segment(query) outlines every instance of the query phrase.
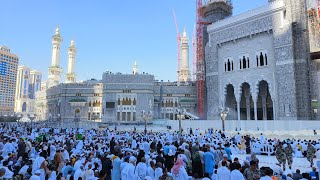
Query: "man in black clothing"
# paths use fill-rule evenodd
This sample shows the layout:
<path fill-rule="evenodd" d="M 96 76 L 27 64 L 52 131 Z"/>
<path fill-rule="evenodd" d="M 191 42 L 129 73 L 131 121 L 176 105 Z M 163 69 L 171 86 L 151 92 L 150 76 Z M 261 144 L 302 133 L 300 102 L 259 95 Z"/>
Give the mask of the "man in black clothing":
<path fill-rule="evenodd" d="M 293 175 L 293 180 L 298 180 L 302 179 L 302 176 L 299 169 L 297 169 L 295 174 L 294 172 Z"/>
<path fill-rule="evenodd" d="M 110 142 L 110 152 L 111 154 L 115 154 L 114 149 L 115 145 L 115 141 L 113 136 Z"/>
<path fill-rule="evenodd" d="M 156 158 L 156 164 L 160 162 L 162 164 L 162 168 L 165 162 L 165 160 L 163 156 L 162 157 L 162 152 L 160 151 L 158 151 L 158 156 Z"/>
<path fill-rule="evenodd" d="M 105 176 L 105 180 L 111 180 L 111 171 L 113 167 L 112 164 L 112 160 L 111 162 L 110 156 L 105 156 L 107 157 L 103 157 L 102 160 L 102 168 L 101 172 L 102 176 Z"/>

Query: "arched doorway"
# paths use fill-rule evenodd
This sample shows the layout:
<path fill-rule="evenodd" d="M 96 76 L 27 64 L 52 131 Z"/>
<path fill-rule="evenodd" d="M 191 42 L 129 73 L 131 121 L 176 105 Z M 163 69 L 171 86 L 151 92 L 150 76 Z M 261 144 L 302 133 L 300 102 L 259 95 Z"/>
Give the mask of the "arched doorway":
<path fill-rule="evenodd" d="M 233 85 L 229 84 L 228 84 L 226 88 L 226 94 L 225 103 L 225 107 L 228 107 L 229 108 L 229 112 L 227 118 L 227 120 L 233 120 L 238 119 L 237 116 L 237 104 L 234 92 L 234 88 Z"/>
<path fill-rule="evenodd" d="M 240 110 L 240 119 L 243 120 L 253 120 L 254 118 L 254 110 L 253 101 L 251 93 L 250 86 L 247 82 L 246 82 L 241 85 L 241 93 Z"/>
<path fill-rule="evenodd" d="M 76 109 L 75 112 L 75 121 L 80 121 L 80 109 Z"/>
<path fill-rule="evenodd" d="M 27 103 L 25 101 L 22 106 L 22 112 L 26 112 L 27 110 Z"/>
<path fill-rule="evenodd" d="M 265 80 L 263 80 L 258 83 L 259 91 L 257 103 L 257 119 L 260 120 L 272 120 L 274 119 L 273 114 L 273 104 L 269 89 L 269 85 Z"/>

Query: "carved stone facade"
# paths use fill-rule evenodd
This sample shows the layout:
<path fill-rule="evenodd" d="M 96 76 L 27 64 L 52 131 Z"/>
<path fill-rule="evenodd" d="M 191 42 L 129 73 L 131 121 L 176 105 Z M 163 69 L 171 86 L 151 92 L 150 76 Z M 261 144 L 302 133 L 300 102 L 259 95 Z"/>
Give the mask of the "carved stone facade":
<path fill-rule="evenodd" d="M 291 1 L 289 0 L 275 0 L 264 6 L 233 17 L 227 18 L 208 27 L 209 41 L 206 47 L 205 58 L 206 56 L 206 75 L 208 111 L 207 115 L 208 119 L 220 119 L 219 115 L 220 107 L 226 106 L 230 108 L 230 115 L 235 119 L 246 119 L 250 120 L 269 119 L 284 120 L 307 119 L 311 119 L 311 110 L 309 66 L 309 49 L 308 34 L 306 30 L 307 26 L 306 5 L 304 0 Z"/>

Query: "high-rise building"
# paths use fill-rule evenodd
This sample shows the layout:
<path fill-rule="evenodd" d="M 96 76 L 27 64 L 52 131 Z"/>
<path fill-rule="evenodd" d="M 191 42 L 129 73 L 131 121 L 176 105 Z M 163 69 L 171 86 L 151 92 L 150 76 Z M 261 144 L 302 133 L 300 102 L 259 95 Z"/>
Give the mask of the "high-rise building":
<path fill-rule="evenodd" d="M 20 66 L 18 67 L 17 80 L 16 87 L 15 108 L 15 112 L 32 113 L 34 113 L 35 110 L 34 105 L 35 97 L 35 93 L 41 89 L 41 73 L 37 71 L 33 70 L 32 70 L 28 67 L 24 66 Z"/>
<path fill-rule="evenodd" d="M 15 93 L 16 85 L 17 73 L 17 69 L 19 61 L 19 57 L 15 54 L 11 53 L 9 48 L 4 46 L 0 46 L 0 113 L 4 113 L 4 114 L 13 112 L 14 110 Z"/>

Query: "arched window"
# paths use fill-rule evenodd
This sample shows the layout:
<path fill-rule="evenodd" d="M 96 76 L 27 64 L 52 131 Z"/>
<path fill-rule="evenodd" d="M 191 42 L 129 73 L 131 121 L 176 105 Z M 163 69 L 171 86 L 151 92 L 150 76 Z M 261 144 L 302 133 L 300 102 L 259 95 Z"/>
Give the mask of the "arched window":
<path fill-rule="evenodd" d="M 227 71 L 226 62 L 225 64 L 225 73 Z"/>
<path fill-rule="evenodd" d="M 258 67 L 259 65 L 259 60 L 258 56 L 256 56 L 256 61 Z"/>
<path fill-rule="evenodd" d="M 175 107 L 178 107 L 178 104 L 176 100 L 175 103 Z"/>
<path fill-rule="evenodd" d="M 161 107 L 164 107 L 164 102 L 162 101 L 161 103 Z"/>
<path fill-rule="evenodd" d="M 91 106 L 91 100 L 88 105 L 89 105 L 90 108 Z"/>
<path fill-rule="evenodd" d="M 136 99 L 134 97 L 133 101 L 133 105 L 136 105 Z"/>
<path fill-rule="evenodd" d="M 242 63 L 240 58 L 239 62 L 240 66 L 240 69 L 242 69 Z"/>
<path fill-rule="evenodd" d="M 233 60 L 231 64 L 232 64 L 232 69 L 231 69 L 233 72 L 234 68 Z"/>
<path fill-rule="evenodd" d="M 265 54 L 265 65 L 268 65 L 267 56 L 267 54 Z"/>
<path fill-rule="evenodd" d="M 243 65 L 243 69 L 244 69 L 248 68 L 246 66 L 246 59 L 244 55 L 242 61 Z"/>
<path fill-rule="evenodd" d="M 247 68 L 251 68 L 248 66 L 250 66 L 249 57 L 247 57 Z"/>
<path fill-rule="evenodd" d="M 260 54 L 260 66 L 264 66 L 264 58 L 262 52 Z"/>
<path fill-rule="evenodd" d="M 118 98 L 118 105 L 120 105 L 120 98 Z"/>
<path fill-rule="evenodd" d="M 22 112 L 26 112 L 27 108 L 27 103 L 25 101 L 22 106 Z"/>
<path fill-rule="evenodd" d="M 227 70 L 230 71 L 231 71 L 231 65 L 229 60 L 228 58 L 227 67 L 228 67 Z"/>

